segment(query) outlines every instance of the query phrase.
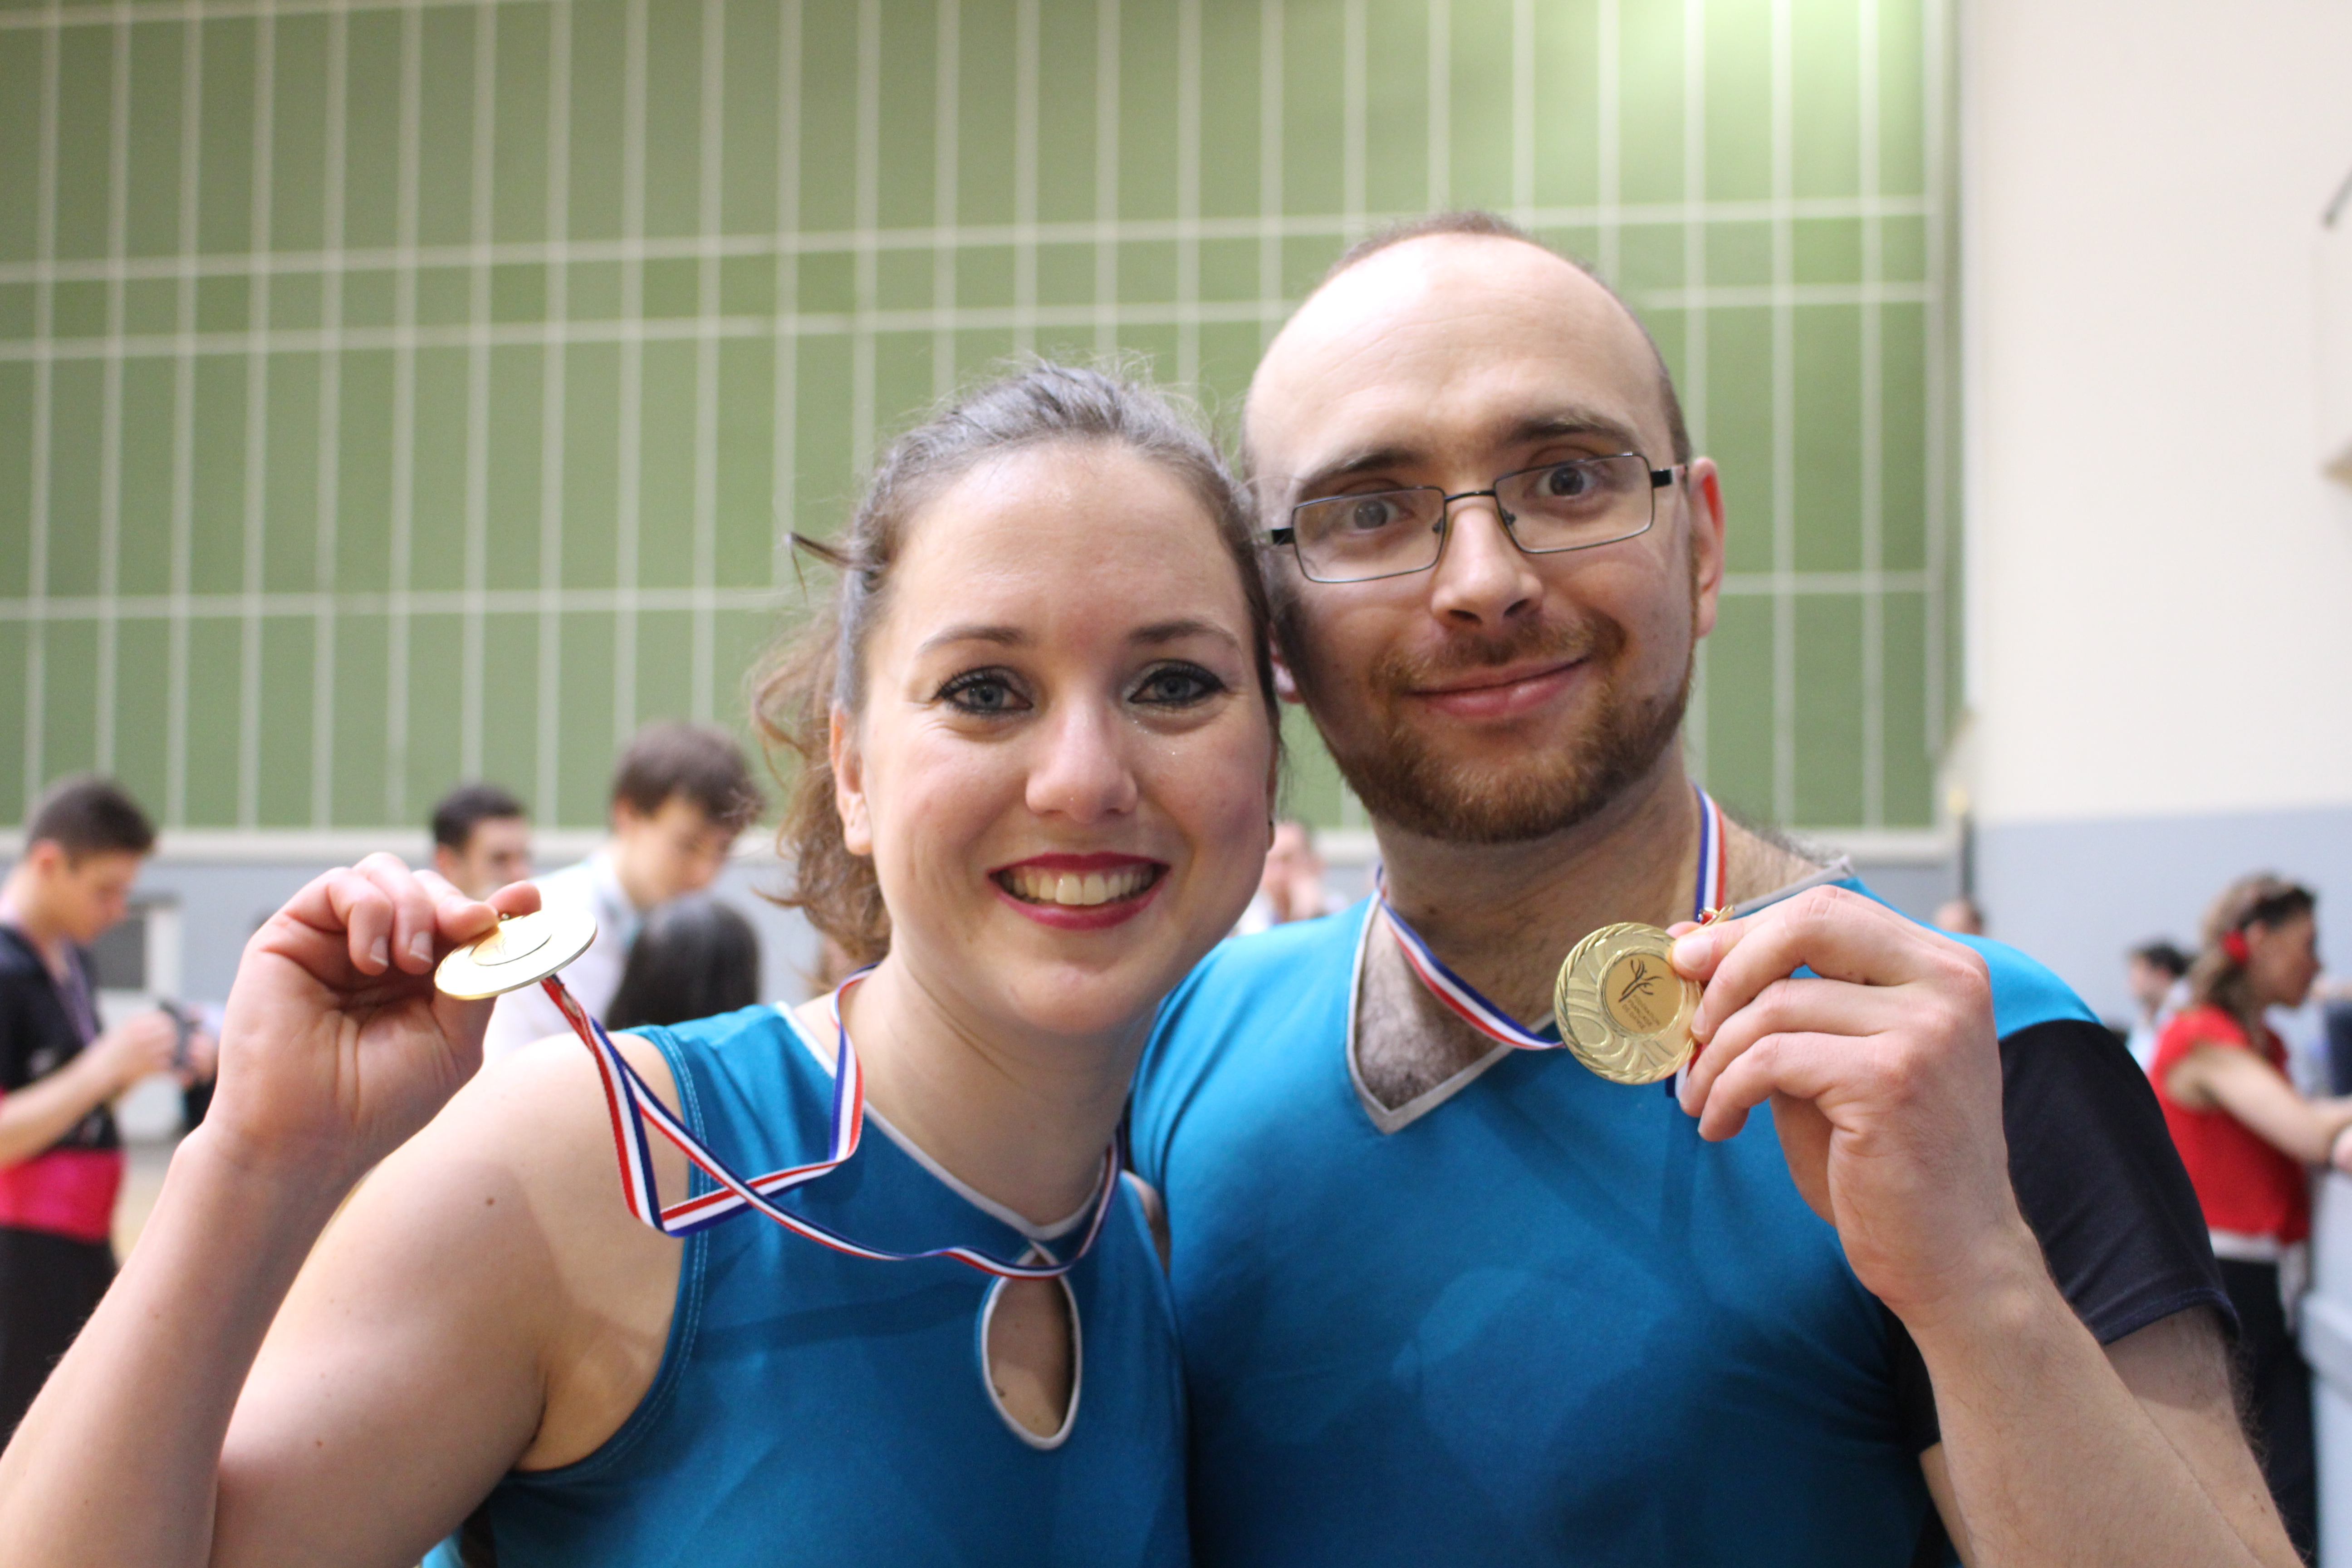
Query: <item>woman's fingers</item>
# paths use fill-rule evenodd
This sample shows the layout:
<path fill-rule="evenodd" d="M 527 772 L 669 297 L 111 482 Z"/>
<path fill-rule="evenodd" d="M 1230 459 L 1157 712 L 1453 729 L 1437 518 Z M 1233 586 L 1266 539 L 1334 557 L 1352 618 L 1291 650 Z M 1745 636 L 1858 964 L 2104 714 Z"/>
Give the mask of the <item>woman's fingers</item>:
<path fill-rule="evenodd" d="M 312 885 L 323 897 L 329 930 L 341 929 L 351 963 L 362 976 L 381 976 L 393 967 L 392 943 L 397 923 L 392 898 L 371 877 L 357 869 L 342 867 L 326 874 Z M 312 900 L 301 894 L 288 906 L 288 911 L 301 919 Z"/>
<path fill-rule="evenodd" d="M 440 923 L 432 894 L 405 864 L 390 853 L 379 852 L 362 858 L 356 869 L 382 892 L 392 910 L 393 922 L 389 943 L 393 963 L 408 973 L 419 974 L 430 972 L 436 959 L 436 940 Z"/>

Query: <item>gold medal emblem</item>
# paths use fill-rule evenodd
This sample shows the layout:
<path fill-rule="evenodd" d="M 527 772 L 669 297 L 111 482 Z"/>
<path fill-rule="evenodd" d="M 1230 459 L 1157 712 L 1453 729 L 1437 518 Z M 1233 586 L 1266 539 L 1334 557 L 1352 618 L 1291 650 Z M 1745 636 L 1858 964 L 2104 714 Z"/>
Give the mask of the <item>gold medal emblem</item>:
<path fill-rule="evenodd" d="M 1555 1014 L 1565 1047 L 1590 1070 L 1615 1083 L 1643 1085 L 1670 1077 L 1687 1061 L 1694 1047 L 1689 1026 L 1702 994 L 1700 985 L 1679 975 L 1668 962 L 1674 939 L 1657 927 L 1622 922 L 1595 930 L 1573 948 L 1560 968 L 1555 988 Z"/>
<path fill-rule="evenodd" d="M 593 940 L 597 931 L 593 916 L 583 910 L 543 910 L 533 913 L 502 919 L 498 927 L 474 943 L 446 954 L 436 971 L 436 989 L 455 998 L 469 1000 L 488 998 L 536 983 L 576 960 Z"/>

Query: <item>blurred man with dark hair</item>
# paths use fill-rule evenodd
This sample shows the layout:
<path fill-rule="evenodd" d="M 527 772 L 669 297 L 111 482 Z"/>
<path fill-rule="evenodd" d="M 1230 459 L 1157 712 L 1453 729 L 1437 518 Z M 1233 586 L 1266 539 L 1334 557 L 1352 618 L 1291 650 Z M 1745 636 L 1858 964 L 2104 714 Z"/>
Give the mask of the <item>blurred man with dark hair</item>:
<path fill-rule="evenodd" d="M 124 1163 L 109 1103 L 142 1077 L 176 1067 L 192 1075 L 201 1064 L 174 1058 L 192 1043 L 169 1015 L 153 1010 L 101 1031 L 85 949 L 126 913 L 129 890 L 154 841 L 154 830 L 136 804 L 112 782 L 85 775 L 58 782 L 36 805 L 27 824 L 24 856 L 0 883 L 0 1440 L 10 1433 L 112 1278 L 114 1263 L 110 1237 Z"/>
<path fill-rule="evenodd" d="M 595 941 L 565 972 L 564 982 L 583 1007 L 601 1016 L 614 998 L 643 917 L 662 902 L 706 888 L 719 873 L 736 837 L 758 816 L 762 802 L 739 745 L 724 730 L 667 721 L 642 728 L 625 751 L 615 769 L 611 794 L 611 838 L 586 860 L 537 879 L 544 908 L 586 908 L 598 924 Z M 485 1038 L 486 1062 L 541 1037 L 568 1033 L 568 1025 L 543 994 L 533 986 L 499 997 Z"/>
<path fill-rule="evenodd" d="M 2183 982 L 2190 963 L 2189 956 L 2168 939 L 2158 939 L 2140 944 L 2126 952 L 2127 985 L 2137 1009 L 2126 1037 L 2126 1046 L 2144 1071 L 2153 1063 L 2158 1034 L 2187 996 Z"/>
<path fill-rule="evenodd" d="M 437 804 L 431 816 L 435 869 L 467 896 L 481 900 L 502 886 L 530 878 L 531 848 L 530 825 L 524 806 L 510 792 L 494 783 L 478 782 L 457 786 Z"/>

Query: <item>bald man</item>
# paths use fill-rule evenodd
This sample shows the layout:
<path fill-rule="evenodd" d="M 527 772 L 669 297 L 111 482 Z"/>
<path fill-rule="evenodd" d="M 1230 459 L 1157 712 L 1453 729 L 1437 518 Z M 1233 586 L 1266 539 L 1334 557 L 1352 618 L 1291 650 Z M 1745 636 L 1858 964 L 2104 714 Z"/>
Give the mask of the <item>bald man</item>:
<path fill-rule="evenodd" d="M 1843 865 L 1823 867 L 1725 817 L 1686 774 L 1679 733 L 1696 648 L 1716 617 L 1727 524 L 1716 465 L 1692 451 L 1664 366 L 1640 324 L 1594 278 L 1492 216 L 1459 214 L 1377 237 L 1346 256 L 1270 345 L 1246 407 L 1246 457 L 1265 504 L 1284 671 L 1373 821 L 1390 900 L 1224 945 L 1168 1004 L 1137 1085 L 1132 1142 L 1141 1174 L 1163 1194 L 1190 1391 L 1195 1545 L 1202 1563 L 1906 1564 L 1943 1560 L 1948 1531 L 1971 1563 L 2294 1563 L 2232 1409 L 2221 1326 L 2228 1310 L 2198 1212 L 2144 1079 L 2066 986 L 2011 949 L 1940 935 L 1878 903 Z M 1553 1049 L 1552 977 L 1572 943 L 1618 921 L 1674 927 L 1674 966 L 1706 986 L 1685 1080 L 1622 1087 Z"/>

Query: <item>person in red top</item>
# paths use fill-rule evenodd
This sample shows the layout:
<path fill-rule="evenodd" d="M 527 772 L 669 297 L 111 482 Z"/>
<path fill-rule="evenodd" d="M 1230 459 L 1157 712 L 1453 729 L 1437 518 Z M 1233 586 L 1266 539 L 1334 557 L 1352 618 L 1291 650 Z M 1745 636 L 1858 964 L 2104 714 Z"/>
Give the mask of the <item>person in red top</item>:
<path fill-rule="evenodd" d="M 2309 1168 L 2332 1163 L 2352 1170 L 2352 1099 L 2306 1100 L 2287 1079 L 2285 1046 L 2263 1021 L 2266 1007 L 2301 1005 L 2318 973 L 2315 896 L 2269 873 L 2240 879 L 2224 890 L 2207 915 L 2204 949 L 2189 973 L 2189 1002 L 2159 1034 L 2150 1074 L 2165 1117 L 2201 1205 L 2227 1289 L 2240 1321 L 2239 1353 L 2267 1480 L 2291 1534 L 2308 1560 L 2315 1542 L 2315 1479 L 2309 1373 L 2293 1336 L 2281 1268 L 2310 1233 Z"/>
<path fill-rule="evenodd" d="M 5 1440 L 113 1277 L 110 1224 L 124 1163 L 109 1103 L 142 1077 L 176 1066 L 188 1077 L 208 1064 L 184 1058 L 180 1027 L 160 1009 L 100 1030 L 84 948 L 124 916 L 131 884 L 155 837 L 136 803 L 109 780 L 82 776 L 59 782 L 37 803 L 27 826 L 24 856 L 0 882 L 0 1441 Z M 209 1042 L 198 1039 L 194 1054 L 209 1058 Z"/>

